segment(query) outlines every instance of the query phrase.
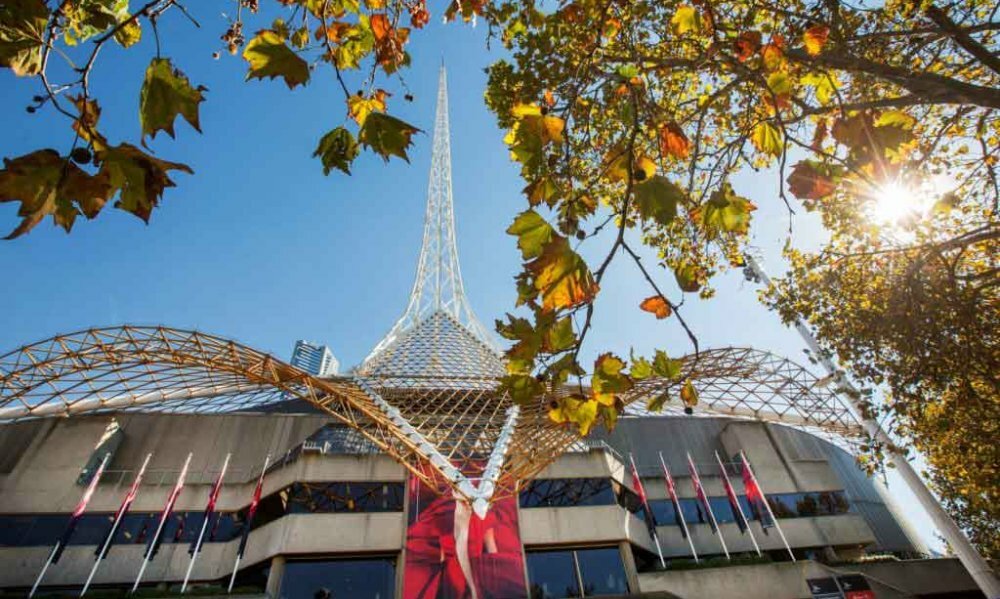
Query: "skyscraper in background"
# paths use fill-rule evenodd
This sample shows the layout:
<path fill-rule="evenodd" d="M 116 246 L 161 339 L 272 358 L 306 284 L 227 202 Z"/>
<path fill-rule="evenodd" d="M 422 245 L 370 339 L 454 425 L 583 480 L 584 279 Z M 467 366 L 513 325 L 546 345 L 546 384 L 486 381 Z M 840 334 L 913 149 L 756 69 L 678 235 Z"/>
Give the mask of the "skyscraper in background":
<path fill-rule="evenodd" d="M 317 376 L 332 376 L 338 374 L 339 368 L 339 363 L 328 346 L 316 344 L 303 340 L 297 340 L 291 358 L 291 364 Z"/>

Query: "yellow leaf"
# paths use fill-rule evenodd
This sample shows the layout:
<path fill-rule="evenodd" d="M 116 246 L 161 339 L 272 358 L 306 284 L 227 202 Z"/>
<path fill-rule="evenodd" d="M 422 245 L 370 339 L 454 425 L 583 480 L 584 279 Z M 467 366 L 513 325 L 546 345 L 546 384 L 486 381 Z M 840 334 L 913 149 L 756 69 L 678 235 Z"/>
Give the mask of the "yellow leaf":
<path fill-rule="evenodd" d="M 807 52 L 811 55 L 818 55 L 822 50 L 827 41 L 829 34 L 829 27 L 822 25 L 814 25 L 806 30 L 803 35 L 803 41 Z"/>
<path fill-rule="evenodd" d="M 656 174 L 656 165 L 650 158 L 643 156 L 636 161 L 633 177 L 637 182 L 642 182 L 650 179 Z"/>
<path fill-rule="evenodd" d="M 912 129 L 916 122 L 915 118 L 905 112 L 898 110 L 890 110 L 881 113 L 875 121 L 874 125 L 877 127 L 888 126 L 895 126 L 907 130 Z"/>
<path fill-rule="evenodd" d="M 388 94 L 383 90 L 377 90 L 370 99 L 359 95 L 352 95 L 347 99 L 349 115 L 360 125 L 363 125 L 368 115 L 374 112 L 385 112 L 386 108 L 385 98 Z"/>
<path fill-rule="evenodd" d="M 519 119 L 528 116 L 541 116 L 541 108 L 536 104 L 528 104 L 518 103 L 513 107 L 511 112 L 514 117 Z"/>
<path fill-rule="evenodd" d="M 791 94 L 793 87 L 791 79 L 786 72 L 777 71 L 770 74 L 767 79 L 767 86 L 775 96 L 780 96 Z"/>
<path fill-rule="evenodd" d="M 783 149 L 782 137 L 780 131 L 766 121 L 761 121 L 755 128 L 752 135 L 752 141 L 757 150 L 764 154 L 776 157 L 780 155 Z"/>
<path fill-rule="evenodd" d="M 243 57 L 250 64 L 246 79 L 255 78 L 269 78 L 282 77 L 290 89 L 307 82 L 309 78 L 309 68 L 307 63 L 286 45 L 283 38 L 277 33 L 271 30 L 263 30 L 250 40 L 243 52 Z"/>
<path fill-rule="evenodd" d="M 701 22 L 700 15 L 694 7 L 686 5 L 682 5 L 676 11 L 670 22 L 676 35 L 682 35 L 690 31 L 696 33 L 700 32 Z"/>
<path fill-rule="evenodd" d="M 552 241 L 546 244 L 541 255 L 525 266 L 534 279 L 534 287 L 542 296 L 542 310 L 547 311 L 570 308 L 592 300 L 598 291 L 598 287 L 585 261 L 569 245 L 568 241 L 565 237 L 555 236 Z"/>

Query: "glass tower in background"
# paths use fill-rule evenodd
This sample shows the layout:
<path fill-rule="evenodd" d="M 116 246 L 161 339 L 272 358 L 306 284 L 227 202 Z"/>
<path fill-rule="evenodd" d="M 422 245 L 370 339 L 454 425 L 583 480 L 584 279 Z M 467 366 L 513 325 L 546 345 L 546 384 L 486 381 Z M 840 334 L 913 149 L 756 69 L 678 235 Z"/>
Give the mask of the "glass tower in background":
<path fill-rule="evenodd" d="M 339 363 L 328 346 L 316 344 L 303 340 L 296 340 L 291 360 L 292 365 L 318 376 L 333 376 L 338 374 L 339 368 Z"/>

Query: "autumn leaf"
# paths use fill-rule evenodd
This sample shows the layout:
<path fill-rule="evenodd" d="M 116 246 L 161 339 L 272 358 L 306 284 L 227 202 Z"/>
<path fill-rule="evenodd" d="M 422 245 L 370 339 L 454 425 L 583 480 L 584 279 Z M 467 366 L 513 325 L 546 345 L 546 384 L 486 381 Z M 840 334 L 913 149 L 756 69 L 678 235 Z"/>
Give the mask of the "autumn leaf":
<path fill-rule="evenodd" d="M 698 401 L 698 394 L 690 380 L 686 380 L 682 386 L 680 392 L 680 397 L 686 408 L 690 409 L 697 405 Z"/>
<path fill-rule="evenodd" d="M 656 165 L 649 157 L 643 156 L 635 160 L 633 171 L 633 179 L 637 182 L 641 183 L 650 179 L 656 174 Z"/>
<path fill-rule="evenodd" d="M 409 160 L 406 151 L 412 144 L 412 137 L 419 129 L 397 118 L 381 113 L 373 113 L 368 115 L 359 133 L 359 141 L 380 155 L 386 161 L 394 155 L 408 162 Z"/>
<path fill-rule="evenodd" d="M 551 311 L 573 307 L 591 300 L 597 293 L 598 287 L 585 261 L 570 246 L 566 238 L 558 236 L 544 246 L 542 254 L 524 266 L 533 278 L 533 287 L 542 295 L 542 310 Z"/>
<path fill-rule="evenodd" d="M 808 54 L 814 56 L 820 53 L 828 40 L 829 32 L 829 27 L 825 25 L 814 25 L 805 30 L 803 37 L 804 45 Z"/>
<path fill-rule="evenodd" d="M 0 203 L 17 201 L 21 203 L 18 214 L 23 220 L 5 239 L 13 239 L 29 231 L 48 215 L 52 216 L 55 223 L 69 232 L 77 215 L 83 214 L 88 218 L 94 218 L 102 209 L 112 192 L 107 176 L 103 174 L 93 176 L 85 172 L 67 158 L 60 156 L 55 150 L 45 149 L 12 159 L 4 159 L 4 167 L 0 172 Z"/>
<path fill-rule="evenodd" d="M 282 77 L 289 89 L 305 84 L 310 78 L 308 64 L 291 49 L 286 44 L 283 38 L 273 30 L 262 30 L 248 43 L 243 53 L 243 58 L 250 64 L 246 79 Z"/>
<path fill-rule="evenodd" d="M 50 13 L 44 0 L 17 0 L 0 4 L 0 66 L 9 68 L 18 76 L 31 76 L 39 73 L 41 66 L 41 56 L 46 27 Z"/>
<path fill-rule="evenodd" d="M 348 112 L 352 119 L 360 125 L 363 125 L 368 115 L 374 112 L 385 112 L 386 108 L 386 98 L 389 94 L 381 89 L 375 91 L 370 98 L 366 98 L 359 94 L 352 94 L 347 98 Z"/>
<path fill-rule="evenodd" d="M 77 96 L 67 96 L 70 101 L 78 111 L 79 115 L 73 122 L 72 128 L 77 135 L 96 150 L 103 150 L 107 145 L 107 140 L 98 132 L 97 127 L 101 114 L 101 110 L 96 100 L 88 99 L 81 94 Z"/>
<path fill-rule="evenodd" d="M 517 244 L 522 254 L 522 258 L 526 260 L 539 257 L 543 252 L 545 246 L 557 235 L 554 230 L 537 212 L 529 209 L 518 215 L 506 231 L 510 235 L 518 237 Z"/>
<path fill-rule="evenodd" d="M 683 5 L 678 7 L 670 21 L 672 27 L 675 34 L 680 35 L 690 32 L 699 33 L 701 26 L 701 19 L 699 13 L 694 7 L 687 5 Z"/>
<path fill-rule="evenodd" d="M 898 110 L 890 110 L 880 113 L 873 123 L 875 127 L 895 126 L 905 130 L 911 130 L 916 124 L 916 119 L 905 112 Z"/>
<path fill-rule="evenodd" d="M 203 86 L 193 87 L 183 73 L 173 67 L 169 59 L 153 58 L 146 70 L 145 78 L 140 95 L 140 120 L 143 138 L 147 135 L 155 139 L 156 133 L 161 130 L 166 132 L 171 138 L 175 137 L 174 122 L 178 115 L 182 116 L 196 131 L 201 132 L 199 121 L 199 105 L 204 99 L 202 92 L 206 90 Z"/>
<path fill-rule="evenodd" d="M 586 436 L 597 421 L 599 402 L 575 395 L 554 400 L 550 406 L 549 417 L 555 423 L 576 423 L 580 436 Z"/>
<path fill-rule="evenodd" d="M 595 400 L 602 405 L 614 406 L 615 400 L 619 394 L 629 390 L 634 386 L 630 377 L 624 371 L 626 364 L 622 359 L 611 353 L 606 353 L 599 356 L 595 361 L 591 384 L 591 388 Z"/>
<path fill-rule="evenodd" d="M 543 345 L 543 349 L 550 353 L 555 353 L 563 351 L 574 346 L 576 342 L 576 337 L 573 327 L 572 319 L 569 315 L 558 320 L 546 331 Z"/>
<path fill-rule="evenodd" d="M 358 144 L 351 132 L 341 126 L 330 131 L 323 136 L 312 157 L 319 157 L 322 163 L 324 175 L 329 175 L 331 169 L 336 168 L 349 175 L 351 164 L 360 152 Z"/>
<path fill-rule="evenodd" d="M 191 174 L 194 172 L 186 165 L 158 159 L 127 143 L 97 153 L 101 164 L 100 173 L 108 177 L 112 189 L 121 192 L 115 207 L 134 214 L 147 223 L 153 209 L 157 207 L 165 188 L 176 186 L 167 173 L 171 170 L 177 170 Z"/>
<path fill-rule="evenodd" d="M 682 361 L 669 358 L 669 356 L 662 350 L 656 350 L 652 364 L 653 373 L 657 376 L 670 380 L 675 380 L 680 376 L 681 372 Z"/>
<path fill-rule="evenodd" d="M 764 45 L 761 49 L 762 63 L 766 71 L 774 71 L 782 68 L 785 64 L 784 41 L 781 36 L 772 36 L 769 43 Z"/>
<path fill-rule="evenodd" d="M 686 194 L 681 188 L 664 176 L 657 175 L 635 187 L 636 204 L 640 216 L 644 219 L 650 219 L 661 225 L 666 226 L 676 217 L 678 204 L 684 200 Z"/>
<path fill-rule="evenodd" d="M 758 151 L 764 154 L 776 157 L 781 155 L 783 148 L 782 137 L 781 132 L 767 121 L 761 121 L 754 129 L 751 140 Z"/>
<path fill-rule="evenodd" d="M 530 405 L 536 401 L 539 395 L 543 393 L 544 389 L 543 385 L 533 376 L 529 374 L 510 374 L 503 376 L 500 381 L 502 389 L 506 391 L 514 402 L 519 405 Z"/>
<path fill-rule="evenodd" d="M 647 298 L 641 302 L 640 307 L 644 311 L 649 312 L 655 315 L 657 319 L 664 319 L 670 316 L 671 312 L 671 307 L 664 298 L 658 295 L 655 295 Z"/>
<path fill-rule="evenodd" d="M 729 183 L 725 181 L 720 188 L 712 193 L 709 198 L 701 207 L 700 214 L 702 224 L 711 239 L 720 232 L 746 234 L 749 228 L 750 220 L 750 213 L 756 209 L 753 203 L 743 197 L 736 195 Z"/>
<path fill-rule="evenodd" d="M 787 181 L 791 193 L 801 200 L 820 200 L 832 194 L 836 190 L 836 185 L 832 177 L 834 173 L 831 168 L 815 161 L 803 160 L 794 165 Z"/>
<path fill-rule="evenodd" d="M 737 59 L 741 62 L 745 62 L 755 54 L 761 46 L 761 36 L 760 32 L 754 31 L 740 33 L 735 43 L 736 53 Z"/>
<path fill-rule="evenodd" d="M 676 281 L 680 289 L 685 292 L 696 292 L 701 290 L 703 274 L 701 270 L 693 264 L 687 262 L 683 262 L 673 268 Z"/>
<path fill-rule="evenodd" d="M 661 152 L 666 156 L 680 159 L 684 159 L 688 157 L 690 153 L 690 141 L 680 127 L 676 122 L 671 121 L 660 128 L 660 144 Z"/>

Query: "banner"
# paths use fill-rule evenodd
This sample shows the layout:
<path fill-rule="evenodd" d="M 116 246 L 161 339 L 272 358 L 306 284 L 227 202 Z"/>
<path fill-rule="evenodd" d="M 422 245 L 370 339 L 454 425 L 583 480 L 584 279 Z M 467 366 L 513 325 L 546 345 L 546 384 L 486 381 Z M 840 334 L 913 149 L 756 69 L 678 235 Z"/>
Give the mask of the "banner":
<path fill-rule="evenodd" d="M 405 554 L 403 599 L 520 599 L 528 596 L 522 548 L 517 517 L 517 494 L 499 487 L 496 494 L 509 496 L 493 503 L 483 520 L 475 515 L 467 502 L 457 501 L 447 488 L 440 494 L 411 474 L 408 485 L 409 497 Z"/>

